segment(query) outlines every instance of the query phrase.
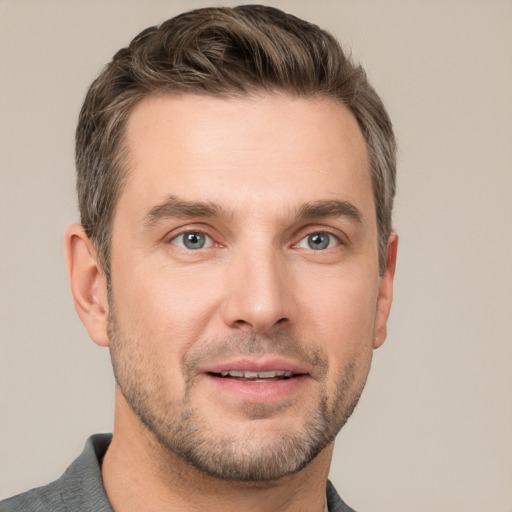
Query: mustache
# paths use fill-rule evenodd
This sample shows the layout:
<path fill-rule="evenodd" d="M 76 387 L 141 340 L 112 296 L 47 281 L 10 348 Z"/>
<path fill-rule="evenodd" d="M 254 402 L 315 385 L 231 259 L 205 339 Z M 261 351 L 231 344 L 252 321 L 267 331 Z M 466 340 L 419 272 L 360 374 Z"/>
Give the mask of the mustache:
<path fill-rule="evenodd" d="M 322 348 L 303 341 L 293 334 L 281 332 L 270 335 L 262 335 L 246 332 L 240 332 L 217 339 L 194 344 L 191 349 L 182 357 L 182 366 L 186 379 L 190 378 L 197 374 L 198 370 L 203 367 L 239 357 L 250 356 L 260 356 L 271 355 L 291 359 L 309 369 L 311 376 L 318 380 L 324 380 L 329 368 L 328 356 Z"/>

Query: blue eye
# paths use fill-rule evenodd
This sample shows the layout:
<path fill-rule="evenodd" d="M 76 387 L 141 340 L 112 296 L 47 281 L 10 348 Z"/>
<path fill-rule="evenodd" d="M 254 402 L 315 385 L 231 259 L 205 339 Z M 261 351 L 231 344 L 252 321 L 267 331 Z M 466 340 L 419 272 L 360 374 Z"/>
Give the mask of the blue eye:
<path fill-rule="evenodd" d="M 339 245 L 339 240 L 335 236 L 325 232 L 317 232 L 309 234 L 305 237 L 299 242 L 298 247 L 303 248 L 311 249 L 317 251 L 323 250 Z"/>
<path fill-rule="evenodd" d="M 204 233 L 200 232 L 189 231 L 191 232 L 185 232 L 173 238 L 171 241 L 176 246 L 190 250 L 196 250 L 206 248 L 211 246 L 213 242 L 211 238 Z"/>

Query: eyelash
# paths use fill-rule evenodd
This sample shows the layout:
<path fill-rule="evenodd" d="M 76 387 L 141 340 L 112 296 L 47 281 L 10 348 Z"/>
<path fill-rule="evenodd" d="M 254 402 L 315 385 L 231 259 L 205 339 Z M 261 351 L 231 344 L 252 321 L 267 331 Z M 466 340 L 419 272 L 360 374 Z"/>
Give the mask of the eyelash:
<path fill-rule="evenodd" d="M 212 237 L 203 231 L 199 230 L 188 230 L 180 233 L 172 237 L 169 242 L 170 243 L 180 248 L 180 249 L 192 251 L 209 248 L 215 245 L 215 243 Z M 179 238 L 183 239 L 186 235 L 198 235 L 203 237 L 208 240 L 204 241 L 209 245 L 207 247 L 203 246 L 196 248 L 191 248 L 185 246 L 184 240 L 181 246 L 174 242 Z"/>
<path fill-rule="evenodd" d="M 316 251 L 322 251 L 335 248 L 342 245 L 342 240 L 341 242 L 340 237 L 328 231 L 324 230 L 314 230 L 307 233 L 301 238 L 297 244 L 294 244 L 294 247 L 298 247 L 309 250 Z M 328 237 L 327 243 L 327 247 L 319 248 L 323 245 L 320 239 L 317 248 L 312 247 L 309 243 L 310 241 L 310 237 L 318 236 L 319 235 Z M 309 247 L 301 247 L 301 243 L 306 243 Z M 333 242 L 335 245 L 331 246 Z"/>
<path fill-rule="evenodd" d="M 298 242 L 292 245 L 292 248 L 296 248 L 309 250 L 317 252 L 322 252 L 326 250 L 333 249 L 339 246 L 343 245 L 343 243 L 339 236 L 331 232 L 324 229 L 317 229 L 302 234 L 302 235 Z M 216 243 L 212 236 L 205 232 L 199 229 L 197 230 L 189 229 L 173 236 L 168 242 L 185 251 L 197 251 L 203 249 L 208 249 L 215 246 L 222 246 Z M 195 248 L 191 247 L 187 247 L 183 238 L 187 235 L 192 236 L 194 235 L 205 238 L 204 245 Z M 310 245 L 308 238 L 316 235 L 327 236 L 328 238 L 326 247 L 322 247 L 324 241 L 321 236 L 316 248 Z M 301 247 L 302 242 L 308 245 L 308 247 Z M 178 243 L 175 242 L 181 238 L 182 242 Z M 334 241 L 335 245 L 331 246 Z"/>

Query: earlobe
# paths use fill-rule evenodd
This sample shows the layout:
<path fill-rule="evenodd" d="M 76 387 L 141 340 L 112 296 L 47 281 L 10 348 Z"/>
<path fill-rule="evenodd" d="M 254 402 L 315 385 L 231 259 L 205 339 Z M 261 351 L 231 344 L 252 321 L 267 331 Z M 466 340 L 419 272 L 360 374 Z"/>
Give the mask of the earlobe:
<path fill-rule="evenodd" d="M 380 347 L 386 339 L 387 335 L 387 324 L 391 308 L 393 296 L 393 286 L 396 264 L 398 241 L 398 234 L 392 233 L 388 240 L 386 255 L 386 269 L 380 279 L 379 294 L 378 298 L 375 325 L 374 348 Z"/>
<path fill-rule="evenodd" d="M 76 310 L 91 339 L 100 346 L 108 346 L 109 342 L 107 329 L 108 309 L 108 303 L 107 286 L 104 272 L 100 264 L 95 247 L 80 224 L 72 224 L 65 230 L 65 253 L 69 280 Z"/>

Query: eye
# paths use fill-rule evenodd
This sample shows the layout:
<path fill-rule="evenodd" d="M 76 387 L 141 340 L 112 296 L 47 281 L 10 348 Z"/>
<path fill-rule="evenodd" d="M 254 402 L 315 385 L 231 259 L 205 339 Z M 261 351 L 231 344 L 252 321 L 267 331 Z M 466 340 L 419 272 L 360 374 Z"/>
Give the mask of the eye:
<path fill-rule="evenodd" d="M 336 246 L 340 244 L 339 239 L 333 235 L 329 233 L 325 232 L 314 232 L 316 233 L 311 233 L 305 237 L 296 245 L 300 248 L 313 249 L 311 250 L 319 251 L 331 248 Z"/>
<path fill-rule="evenodd" d="M 211 247 L 213 244 L 213 240 L 209 236 L 204 233 L 195 231 L 191 231 L 182 233 L 171 239 L 171 243 L 179 247 L 190 250 L 196 250 Z"/>

